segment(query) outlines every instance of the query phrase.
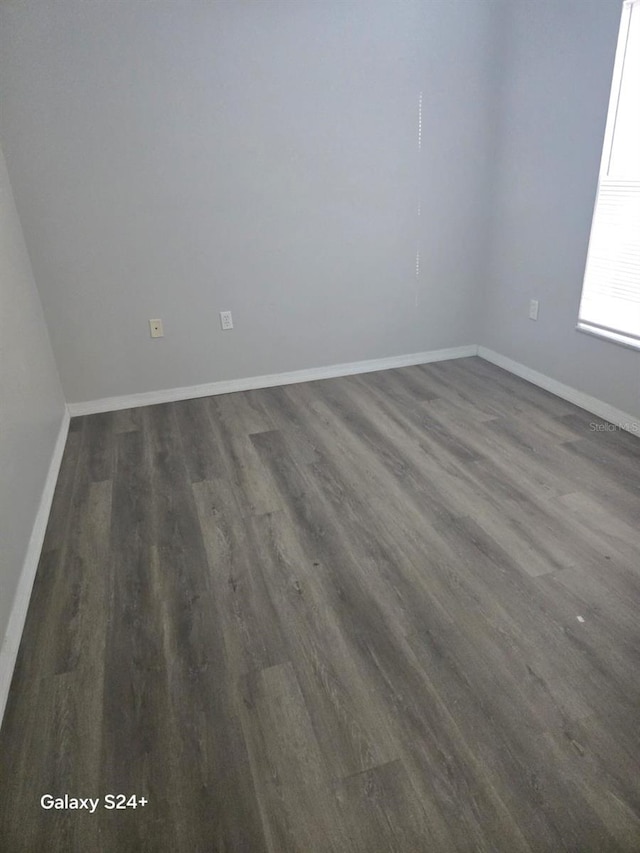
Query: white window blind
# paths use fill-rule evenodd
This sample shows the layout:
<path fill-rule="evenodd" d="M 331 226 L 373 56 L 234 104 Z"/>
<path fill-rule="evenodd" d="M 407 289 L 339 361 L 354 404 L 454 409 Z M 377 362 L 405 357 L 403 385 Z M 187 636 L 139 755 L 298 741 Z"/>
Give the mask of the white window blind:
<path fill-rule="evenodd" d="M 640 348 L 640 0 L 628 0 L 624 3 L 616 56 L 598 188 L 579 314 L 578 328 Z"/>

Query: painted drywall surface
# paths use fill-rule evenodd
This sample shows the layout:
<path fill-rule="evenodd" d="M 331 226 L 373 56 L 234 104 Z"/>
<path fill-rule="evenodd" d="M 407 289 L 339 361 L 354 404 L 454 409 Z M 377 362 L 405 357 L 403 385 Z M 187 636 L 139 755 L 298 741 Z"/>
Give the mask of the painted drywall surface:
<path fill-rule="evenodd" d="M 499 101 L 494 187 L 491 205 L 494 210 L 491 259 L 479 343 L 570 386 L 587 393 L 633 415 L 640 415 L 640 353 L 575 331 L 597 181 L 621 7 L 621 3 L 608 0 L 542 0 L 534 3 L 521 0 L 505 5 L 500 81 L 496 91 Z M 539 299 L 539 321 L 528 320 L 528 303 L 531 298 Z"/>
<path fill-rule="evenodd" d="M 141 2 L 65 0 L 23 3 L 10 0 L 0 6 L 0 75 L 4 82 L 0 119 L 7 162 L 67 399 L 72 402 L 474 343 L 484 241 L 488 113 L 486 107 L 490 3 L 408 0 L 283 0 L 203 3 L 195 0 Z M 146 321 L 154 316 L 164 319 L 165 338 L 151 342 Z M 217 312 L 232 309 L 236 329 L 221 333 Z M 417 147 L 418 92 L 423 91 L 422 152 Z M 416 247 L 421 246 L 420 276 L 415 273 Z"/>
<path fill-rule="evenodd" d="M 0 150 L 0 644 L 4 635 L 32 530 L 64 412 L 62 391 L 10 186 L 3 155 Z"/>

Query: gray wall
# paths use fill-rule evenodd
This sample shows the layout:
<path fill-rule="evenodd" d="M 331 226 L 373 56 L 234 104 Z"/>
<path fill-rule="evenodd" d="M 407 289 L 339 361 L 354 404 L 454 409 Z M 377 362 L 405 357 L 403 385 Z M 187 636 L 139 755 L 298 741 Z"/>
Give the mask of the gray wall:
<path fill-rule="evenodd" d="M 3 155 L 0 150 L 0 643 L 4 636 L 31 533 L 65 408 L 58 376 L 12 195 Z"/>
<path fill-rule="evenodd" d="M 241 2 L 82 0 L 11 1 L 0 6 L 0 75 L 4 81 L 1 121 L 6 156 L 67 399 L 77 401 L 474 343 L 479 277 L 485 255 L 487 218 L 484 211 L 490 119 L 488 84 L 493 3 L 408 0 L 245 0 Z M 423 147 L 421 161 L 417 149 L 417 99 L 423 90 Z M 165 339 L 149 340 L 147 318 L 164 319 Z M 232 309 L 236 330 L 222 334 L 217 312 Z M 421 243 L 421 276 L 415 280 L 415 253 Z"/>
<path fill-rule="evenodd" d="M 596 188 L 621 7 L 619 0 L 520 0 L 506 5 L 503 30 L 498 32 L 500 57 L 496 94 L 498 98 L 494 190 L 491 203 L 494 213 L 491 261 L 479 342 L 502 354 L 632 414 L 640 415 L 640 353 L 575 331 Z M 540 301 L 539 321 L 528 320 L 528 301 L 533 297 Z"/>
<path fill-rule="evenodd" d="M 0 6 L 0 126 L 18 205 L 68 401 L 78 401 L 478 342 L 633 414 L 640 410 L 640 358 L 637 353 L 575 331 L 620 10 L 620 0 L 495 0 L 291 0 L 99 2 L 76 0 L 6 0 Z M 416 142 L 417 92 L 423 91 L 423 149 L 419 157 Z M 148 317 L 164 318 L 166 338 L 151 342 L 146 325 Z M 222 334 L 217 312 L 233 309 L 236 329 Z M 538 323 L 527 320 L 528 299 L 540 299 Z M 415 249 L 421 246 L 421 277 L 415 277 Z"/>

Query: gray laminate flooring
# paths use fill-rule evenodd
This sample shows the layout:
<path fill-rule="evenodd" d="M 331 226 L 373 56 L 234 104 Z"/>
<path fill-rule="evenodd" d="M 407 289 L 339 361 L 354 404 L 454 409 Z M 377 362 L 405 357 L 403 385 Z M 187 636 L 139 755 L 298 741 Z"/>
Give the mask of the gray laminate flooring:
<path fill-rule="evenodd" d="M 0 850 L 126 853 L 264 853 L 446 853 L 452 851 L 607 853 L 640 849 L 640 440 L 476 358 L 73 419 L 0 739 Z M 95 813 L 41 808 L 43 795 L 102 798 Z M 144 806 L 108 811 L 103 798 L 117 792 L 146 798 Z"/>

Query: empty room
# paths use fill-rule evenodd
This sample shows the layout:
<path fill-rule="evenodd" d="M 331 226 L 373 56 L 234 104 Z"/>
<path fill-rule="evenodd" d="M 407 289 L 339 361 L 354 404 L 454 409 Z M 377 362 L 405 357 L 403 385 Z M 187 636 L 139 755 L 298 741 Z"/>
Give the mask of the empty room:
<path fill-rule="evenodd" d="M 640 0 L 0 0 L 0 852 L 22 853 L 639 853 L 640 843 Z"/>

